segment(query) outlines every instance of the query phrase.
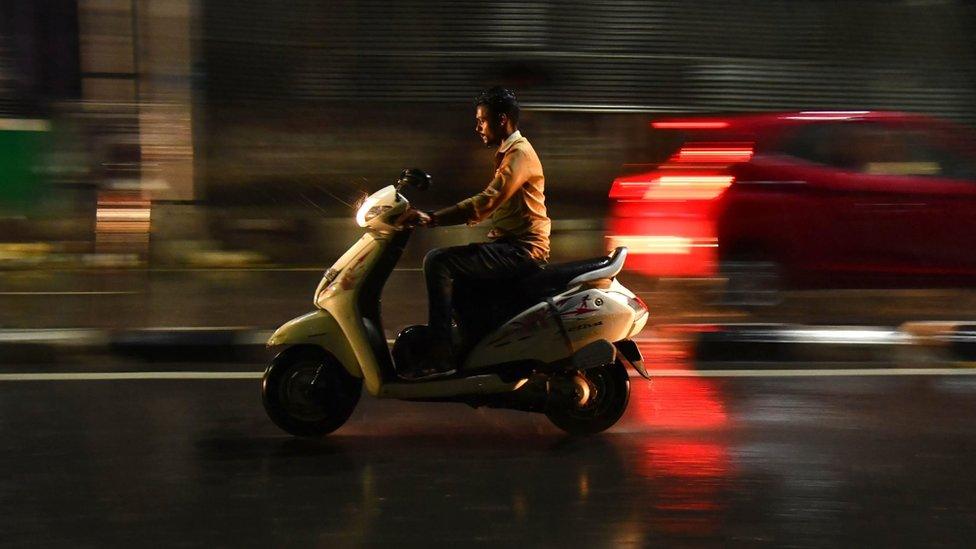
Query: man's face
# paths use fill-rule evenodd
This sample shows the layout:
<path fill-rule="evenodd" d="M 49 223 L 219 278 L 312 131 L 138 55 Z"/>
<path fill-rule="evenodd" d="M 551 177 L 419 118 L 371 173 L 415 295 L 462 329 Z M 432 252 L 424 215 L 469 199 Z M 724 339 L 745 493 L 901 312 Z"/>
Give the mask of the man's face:
<path fill-rule="evenodd" d="M 476 109 L 476 131 L 479 135 L 486 146 L 497 146 L 501 144 L 501 138 L 504 126 L 504 114 L 501 121 L 497 121 L 493 119 L 485 105 L 478 105 Z"/>

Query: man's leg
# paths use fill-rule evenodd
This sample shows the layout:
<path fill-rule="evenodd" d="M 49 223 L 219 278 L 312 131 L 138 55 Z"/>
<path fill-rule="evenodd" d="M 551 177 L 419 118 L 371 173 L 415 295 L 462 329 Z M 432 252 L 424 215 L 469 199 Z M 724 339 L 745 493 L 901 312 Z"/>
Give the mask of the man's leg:
<path fill-rule="evenodd" d="M 432 355 L 442 363 L 450 359 L 452 300 L 454 284 L 459 279 L 488 283 L 494 281 L 516 278 L 538 268 L 537 263 L 524 251 L 508 243 L 490 242 L 432 250 L 424 259 L 424 269 L 427 285 L 429 305 L 428 324 L 434 349 Z"/>

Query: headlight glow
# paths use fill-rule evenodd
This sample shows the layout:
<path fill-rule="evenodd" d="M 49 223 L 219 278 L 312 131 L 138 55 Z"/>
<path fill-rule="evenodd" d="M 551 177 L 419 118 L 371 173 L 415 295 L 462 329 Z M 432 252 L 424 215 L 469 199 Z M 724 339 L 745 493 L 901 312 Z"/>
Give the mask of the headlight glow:
<path fill-rule="evenodd" d="M 357 224 L 361 227 L 366 227 L 368 221 L 372 219 L 381 212 L 376 210 L 376 205 L 379 200 L 378 196 L 374 195 L 367 198 L 360 207 L 356 215 Z"/>
<path fill-rule="evenodd" d="M 365 220 L 367 222 L 391 209 L 392 207 L 388 205 L 379 205 L 371 207 L 367 213 L 366 211 Z"/>
<path fill-rule="evenodd" d="M 357 225 L 366 228 L 370 222 L 377 218 L 380 218 L 391 210 L 406 204 L 405 199 L 400 196 L 392 185 L 390 185 L 365 198 L 357 209 L 356 216 Z"/>

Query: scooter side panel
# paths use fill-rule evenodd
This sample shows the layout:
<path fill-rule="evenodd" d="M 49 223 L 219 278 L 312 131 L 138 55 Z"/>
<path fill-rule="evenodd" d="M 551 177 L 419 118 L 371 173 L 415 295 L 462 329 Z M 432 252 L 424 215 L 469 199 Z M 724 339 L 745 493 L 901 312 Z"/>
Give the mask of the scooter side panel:
<path fill-rule="evenodd" d="M 377 397 L 383 384 L 383 377 L 368 335 L 362 321 L 355 304 L 355 294 L 351 292 L 345 292 L 330 299 L 327 303 L 328 310 L 334 314 L 341 333 L 345 339 L 346 344 L 351 350 L 356 358 L 356 362 L 361 371 L 361 377 L 364 377 L 367 393 Z"/>
<path fill-rule="evenodd" d="M 344 253 L 329 269 L 339 272 L 336 279 L 329 281 L 324 277 L 316 289 L 314 301 L 317 307 L 324 308 L 324 303 L 333 293 L 325 290 L 333 290 L 345 287 L 351 287 L 362 275 L 364 264 L 359 260 L 365 257 L 367 252 L 375 248 L 376 238 L 373 234 L 366 233 Z"/>
<path fill-rule="evenodd" d="M 347 346 L 352 350 L 369 394 L 377 396 L 383 383 L 383 373 L 363 322 L 362 312 L 357 305 L 365 281 L 389 245 L 390 240 L 370 234 L 357 245 L 355 254 L 348 254 L 346 264 L 342 271 L 334 281 L 321 291 L 315 303 L 333 316 L 341 330 Z M 381 345 L 386 346 L 384 337 Z M 379 300 L 378 295 L 371 298 Z"/>
<path fill-rule="evenodd" d="M 564 327 L 569 337 L 574 352 L 597 340 L 603 339 L 613 342 L 626 338 L 634 324 L 634 310 L 626 303 L 626 296 L 598 289 L 589 289 L 565 294 L 555 300 Z"/>
<path fill-rule="evenodd" d="M 569 356 L 571 348 L 559 325 L 558 320 L 547 303 L 539 303 L 520 314 L 485 338 L 474 348 L 465 361 L 462 370 L 473 370 L 499 363 L 524 360 L 535 360 L 550 362 Z"/>
<path fill-rule="evenodd" d="M 575 288 L 553 298 L 553 307 L 546 303 L 539 303 L 508 322 L 478 344 L 468 357 L 462 369 L 473 370 L 505 362 L 521 360 L 536 360 L 548 363 L 563 359 L 589 344 L 600 339 L 605 339 L 612 342 L 626 338 L 634 325 L 634 311 L 626 304 L 626 296 L 593 288 L 585 289 Z"/>
<path fill-rule="evenodd" d="M 277 329 L 266 344 L 270 347 L 305 344 L 316 345 L 323 348 L 334 355 L 351 375 L 357 378 L 362 378 L 363 374 L 355 354 L 337 321 L 329 312 L 322 310 L 317 310 L 289 321 Z"/>

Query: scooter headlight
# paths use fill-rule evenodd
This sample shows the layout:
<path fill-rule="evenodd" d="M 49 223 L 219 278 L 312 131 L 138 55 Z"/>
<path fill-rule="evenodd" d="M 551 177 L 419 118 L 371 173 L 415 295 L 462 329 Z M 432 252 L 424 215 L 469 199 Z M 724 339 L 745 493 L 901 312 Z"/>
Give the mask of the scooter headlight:
<path fill-rule="evenodd" d="M 385 205 L 377 206 L 373 206 L 370 210 L 365 213 L 364 220 L 367 222 L 393 208 L 389 205 Z"/>
<path fill-rule="evenodd" d="M 390 206 L 385 206 L 377 204 L 379 197 L 374 195 L 366 199 L 357 211 L 356 218 L 357 224 L 362 227 L 366 227 L 368 222 L 390 208 Z"/>
<path fill-rule="evenodd" d="M 391 224 L 386 217 L 391 217 L 410 205 L 396 190 L 392 185 L 386 187 L 367 197 L 358 208 L 356 214 L 356 221 L 359 226 L 365 228 L 372 226 L 389 229 Z"/>

